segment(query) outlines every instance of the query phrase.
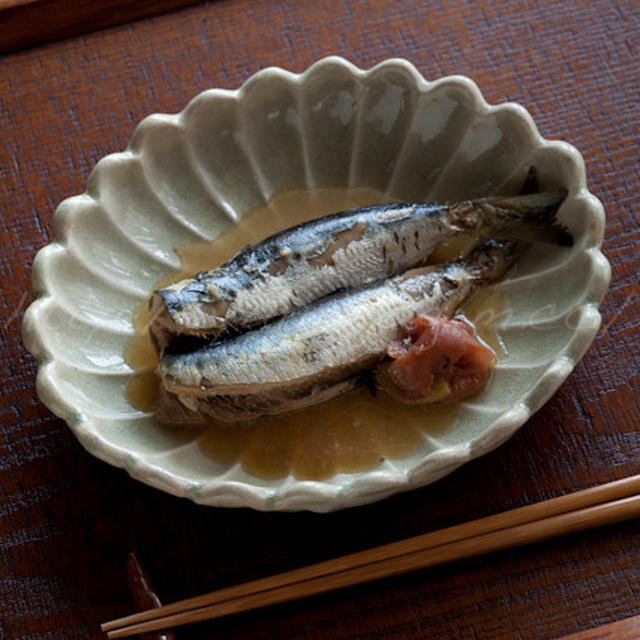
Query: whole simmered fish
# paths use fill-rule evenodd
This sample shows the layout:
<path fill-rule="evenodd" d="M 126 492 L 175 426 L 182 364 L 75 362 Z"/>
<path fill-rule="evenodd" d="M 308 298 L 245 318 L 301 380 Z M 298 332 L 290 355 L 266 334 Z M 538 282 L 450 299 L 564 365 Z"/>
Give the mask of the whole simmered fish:
<path fill-rule="evenodd" d="M 242 330 L 270 321 L 340 289 L 355 287 L 424 263 L 437 244 L 461 231 L 478 236 L 521 238 L 562 243 L 567 233 L 553 225 L 542 224 L 564 199 L 565 193 L 541 193 L 521 196 L 489 198 L 450 205 L 432 204 L 386 204 L 355 209 L 317 219 L 278 233 L 253 246 L 248 246 L 219 268 L 207 271 L 155 292 L 150 301 L 150 333 L 157 350 L 162 353 L 177 336 L 215 336 L 229 329 Z"/>
<path fill-rule="evenodd" d="M 526 244 L 515 241 L 486 241 L 473 250 L 464 262 L 419 268 L 351 290 L 332 294 L 269 324 L 229 339 L 213 342 L 195 351 L 183 354 L 165 354 L 161 362 L 162 392 L 158 415 L 165 423 L 193 422 L 207 414 L 223 421 L 234 422 L 262 415 L 293 411 L 328 399 L 362 383 L 362 374 L 385 359 L 388 346 L 402 335 L 402 330 L 419 314 L 451 315 L 476 287 L 501 277 L 512 264 Z"/>

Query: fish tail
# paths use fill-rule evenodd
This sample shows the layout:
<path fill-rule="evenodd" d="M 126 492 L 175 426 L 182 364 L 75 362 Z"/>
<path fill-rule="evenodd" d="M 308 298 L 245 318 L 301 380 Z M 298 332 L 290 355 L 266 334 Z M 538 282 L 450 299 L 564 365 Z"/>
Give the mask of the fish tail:
<path fill-rule="evenodd" d="M 559 208 L 566 197 L 566 191 L 558 191 L 529 194 L 514 197 L 494 198 L 488 203 L 490 208 L 494 208 L 493 214 L 496 219 L 497 232 L 506 237 L 533 242 L 542 242 L 554 244 L 561 246 L 573 246 L 573 238 L 565 227 L 554 222 Z"/>
<path fill-rule="evenodd" d="M 469 225 L 469 220 L 476 217 L 475 223 L 480 225 L 481 234 L 532 242 L 540 242 L 565 246 L 572 246 L 573 238 L 565 227 L 554 222 L 558 209 L 566 197 L 566 191 L 556 191 L 514 196 L 500 196 L 462 203 L 452 207 L 452 217 L 464 228 Z M 477 211 L 477 217 L 473 215 Z"/>
<path fill-rule="evenodd" d="M 521 241 L 513 240 L 502 240 L 488 239 L 480 242 L 472 247 L 463 260 L 465 266 L 475 280 L 486 283 L 496 281 L 504 275 L 520 256 L 527 245 Z"/>

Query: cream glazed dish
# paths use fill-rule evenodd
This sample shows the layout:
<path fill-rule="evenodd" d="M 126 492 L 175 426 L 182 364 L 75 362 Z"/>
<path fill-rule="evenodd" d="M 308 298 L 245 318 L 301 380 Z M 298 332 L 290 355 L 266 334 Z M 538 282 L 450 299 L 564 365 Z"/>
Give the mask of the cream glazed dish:
<path fill-rule="evenodd" d="M 38 362 L 37 393 L 44 404 L 67 423 L 87 451 L 149 485 L 203 505 L 282 511 L 306 510 L 326 512 L 378 501 L 395 493 L 427 485 L 504 443 L 553 395 L 588 348 L 600 326 L 599 305 L 609 285 L 610 267 L 601 250 L 605 221 L 602 203 L 588 191 L 582 157 L 569 143 L 542 139 L 528 111 L 513 102 L 489 106 L 472 80 L 458 75 L 427 82 L 406 60 L 390 59 L 364 71 L 339 57 L 321 59 L 300 75 L 272 67 L 254 74 L 238 90 L 210 89 L 199 94 L 177 115 L 153 114 L 138 124 L 127 150 L 100 159 L 89 177 L 85 193 L 63 200 L 55 214 L 55 240 L 37 253 L 32 273 L 37 297 L 25 314 L 22 338 Z M 159 424 L 153 407 L 156 362 L 147 335 L 146 312 L 151 293 L 160 286 L 221 264 L 242 248 L 278 231 L 314 218 L 353 207 L 388 202 L 451 202 L 517 193 L 533 168 L 541 191 L 567 191 L 556 217 L 573 236 L 573 246 L 531 245 L 504 278 L 473 298 L 462 310 L 496 354 L 496 364 L 483 391 L 450 405 L 408 405 L 404 409 L 384 393 L 343 396 L 305 412 L 240 425 L 179 428 Z M 456 247 L 446 246 L 439 257 L 449 259 Z"/>

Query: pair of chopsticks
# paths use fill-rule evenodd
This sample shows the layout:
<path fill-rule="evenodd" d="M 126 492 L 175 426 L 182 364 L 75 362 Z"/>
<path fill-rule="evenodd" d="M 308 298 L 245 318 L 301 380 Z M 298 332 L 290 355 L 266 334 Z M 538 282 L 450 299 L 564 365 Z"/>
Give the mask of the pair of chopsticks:
<path fill-rule="evenodd" d="M 640 474 L 613 482 L 472 521 L 276 575 L 223 589 L 107 622 L 101 626 L 109 639 L 122 638 L 137 634 L 220 617 L 265 606 L 284 602 L 370 581 L 531 543 L 596 527 L 612 524 L 640 516 Z"/>

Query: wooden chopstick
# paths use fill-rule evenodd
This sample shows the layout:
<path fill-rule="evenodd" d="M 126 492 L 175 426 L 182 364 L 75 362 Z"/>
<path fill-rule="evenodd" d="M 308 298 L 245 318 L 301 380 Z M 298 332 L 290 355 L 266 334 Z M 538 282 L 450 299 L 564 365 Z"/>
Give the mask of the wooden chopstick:
<path fill-rule="evenodd" d="M 109 638 L 121 638 L 134 634 L 214 618 L 255 608 L 283 602 L 369 581 L 571 533 L 640 516 L 640 474 L 610 483 L 451 527 L 247 583 L 238 585 L 111 621 L 101 625 Z"/>

